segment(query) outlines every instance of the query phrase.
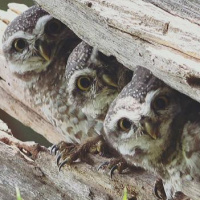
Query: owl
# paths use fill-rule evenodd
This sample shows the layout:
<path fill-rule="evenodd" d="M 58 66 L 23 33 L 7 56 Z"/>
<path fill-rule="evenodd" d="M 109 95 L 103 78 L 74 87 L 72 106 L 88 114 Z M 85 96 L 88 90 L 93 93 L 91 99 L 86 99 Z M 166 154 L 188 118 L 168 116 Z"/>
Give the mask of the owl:
<path fill-rule="evenodd" d="M 45 11 L 39 7 L 35 5 L 30 8 L 22 14 L 14 19 L 7 27 L 3 36 L 2 42 L 3 44 L 3 51 L 10 68 L 12 72 L 23 75 L 29 73 L 34 73 L 38 74 L 43 71 L 46 71 L 49 65 L 56 59 L 56 55 L 63 52 L 59 50 L 65 45 L 67 45 L 67 49 L 72 50 L 80 40 L 77 37 L 73 32 L 58 20 L 54 18 Z"/>
<path fill-rule="evenodd" d="M 66 77 L 68 86 L 69 102 L 76 106 L 78 108 L 87 116 L 88 120 L 96 124 L 95 127 L 96 132 L 101 135 L 102 132 L 103 122 L 104 119 L 110 104 L 119 93 L 122 89 L 132 78 L 133 72 L 121 64 L 112 56 L 107 56 L 102 53 L 95 48 L 92 47 L 85 42 L 81 42 L 73 51 L 69 57 L 67 64 L 66 71 Z M 94 144 L 92 139 L 84 145 L 90 146 Z M 103 146 L 104 143 L 101 137 L 99 137 Z M 95 136 L 94 141 L 99 142 Z"/>
<path fill-rule="evenodd" d="M 130 164 L 142 167 L 157 175 L 163 179 L 165 191 L 168 199 L 172 199 L 176 191 L 181 191 L 190 196 L 189 192 L 183 189 L 183 184 L 185 180 L 190 180 L 192 184 L 194 182 L 200 183 L 200 148 L 199 144 L 200 140 L 200 105 L 195 101 L 171 88 L 158 79 L 148 70 L 139 66 L 134 72 L 134 75 L 131 81 L 121 92 L 111 105 L 104 122 L 105 138 L 117 151 L 121 153 L 124 159 Z M 200 199 L 200 194 L 197 198 Z"/>
<path fill-rule="evenodd" d="M 4 34 L 3 41 L 3 51 L 11 72 L 16 79 L 15 83 L 23 91 L 22 95 L 24 95 L 24 102 L 27 102 L 36 109 L 61 133 L 66 137 L 66 141 L 65 145 L 66 149 L 65 154 L 75 152 L 76 146 L 84 140 L 91 137 L 98 135 L 94 128 L 95 124 L 87 119 L 83 112 L 73 104 L 69 103 L 68 86 L 65 74 L 67 60 L 69 55 L 72 51 L 81 41 L 72 31 L 59 21 L 37 6 L 33 6 L 18 17 L 9 24 Z"/>
<path fill-rule="evenodd" d="M 95 48 L 91 47 L 86 42 L 81 42 L 73 51 L 68 60 L 66 70 L 66 74 L 68 87 L 69 97 L 69 101 L 79 107 L 87 117 L 102 122 L 104 119 L 110 104 L 115 98 L 126 84 L 132 79 L 133 72 L 121 64 L 112 56 L 107 56 L 102 53 Z"/>
<path fill-rule="evenodd" d="M 24 96 L 24 100 L 34 107 L 55 127 L 66 137 L 66 141 L 63 141 L 58 144 L 53 146 L 51 150 L 59 153 L 57 157 L 57 163 L 60 169 L 64 164 L 72 162 L 78 158 L 84 159 L 85 154 L 89 151 L 96 151 L 95 148 L 102 148 L 101 142 L 102 136 L 97 134 L 102 130 L 102 122 L 100 125 L 92 119 L 87 117 L 74 103 L 69 101 L 69 87 L 68 83 L 66 65 L 68 57 L 73 49 L 80 41 L 73 32 L 60 22 L 52 17 L 38 6 L 33 6 L 10 24 L 5 32 L 3 40 L 3 50 L 10 69 L 13 74 L 17 79 L 16 83 L 18 83 L 20 88 L 22 88 Z M 113 77 L 109 78 L 110 74 L 103 78 L 108 82 L 112 82 Z M 113 82 L 112 88 L 118 88 L 115 82 Z M 92 56 L 96 59 L 95 52 Z M 88 51 L 92 47 L 87 47 Z M 83 143 L 86 139 L 87 143 Z M 60 163 L 61 157 L 63 161 Z M 96 145 L 98 147 L 92 147 Z"/>

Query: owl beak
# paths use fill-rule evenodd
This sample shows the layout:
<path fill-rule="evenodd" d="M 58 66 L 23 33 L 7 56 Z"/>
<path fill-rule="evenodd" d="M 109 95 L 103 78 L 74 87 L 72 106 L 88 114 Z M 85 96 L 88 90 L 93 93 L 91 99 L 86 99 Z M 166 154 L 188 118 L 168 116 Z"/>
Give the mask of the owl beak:
<path fill-rule="evenodd" d="M 118 88 L 118 84 L 107 74 L 103 74 L 102 77 L 103 81 L 109 86 L 111 86 L 117 88 Z"/>
<path fill-rule="evenodd" d="M 39 53 L 46 61 L 50 61 L 51 55 L 51 49 L 50 51 L 51 48 L 45 43 L 41 43 L 40 45 L 39 43 L 38 49 Z"/>
<path fill-rule="evenodd" d="M 157 139 L 158 137 L 158 135 L 156 125 L 153 124 L 148 122 L 145 122 L 144 125 L 145 129 L 147 134 L 151 136 L 153 139 Z"/>
<path fill-rule="evenodd" d="M 158 132 L 158 128 L 157 124 L 152 122 L 152 121 L 149 117 L 143 116 L 142 117 L 140 121 L 140 124 L 145 133 L 149 135 L 151 138 L 156 139 L 157 139 L 159 135 Z"/>

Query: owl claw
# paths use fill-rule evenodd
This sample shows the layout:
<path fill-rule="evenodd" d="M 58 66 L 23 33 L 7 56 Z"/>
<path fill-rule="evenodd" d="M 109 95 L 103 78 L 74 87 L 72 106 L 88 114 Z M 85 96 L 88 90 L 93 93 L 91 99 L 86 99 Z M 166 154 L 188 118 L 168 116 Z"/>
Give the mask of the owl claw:
<path fill-rule="evenodd" d="M 59 168 L 59 172 L 63 166 L 69 162 L 69 159 L 67 158 L 60 164 Z"/>
<path fill-rule="evenodd" d="M 161 179 L 157 179 L 159 180 L 156 180 L 154 188 L 154 192 L 155 196 L 159 199 L 165 200 L 166 198 L 165 189 L 164 191 L 163 183 Z"/>
<path fill-rule="evenodd" d="M 61 158 L 63 153 L 62 152 L 57 156 L 56 160 L 57 166 L 59 166 L 59 162 Z"/>
<path fill-rule="evenodd" d="M 112 178 L 114 171 L 118 169 L 118 165 L 115 165 L 111 168 L 110 173 L 110 177 L 112 180 Z"/>
<path fill-rule="evenodd" d="M 56 154 L 58 150 L 58 147 L 55 143 L 50 149 L 50 154 L 52 154 L 56 155 Z"/>
<path fill-rule="evenodd" d="M 98 151 L 105 150 L 104 145 L 105 147 L 105 141 L 104 141 L 102 136 L 99 136 L 92 138 L 84 143 L 83 144 L 79 144 L 69 143 L 62 141 L 56 145 L 53 145 L 50 149 L 50 153 L 56 155 L 56 161 L 58 168 L 59 166 L 59 172 L 63 165 L 67 163 L 69 165 L 71 164 L 78 159 L 79 159 L 84 162 L 90 163 L 90 165 L 92 161 L 87 157 L 89 153 L 101 153 Z"/>
<path fill-rule="evenodd" d="M 114 159 L 109 160 L 111 161 L 106 161 L 99 165 L 97 169 L 98 170 L 102 168 L 104 166 L 108 166 L 109 170 L 110 169 L 109 173 L 112 180 L 113 175 L 115 170 L 118 170 L 119 174 L 121 174 L 123 170 L 127 168 L 128 167 L 127 163 L 122 159 L 124 158 L 117 158 L 119 159 L 114 158 Z"/>
<path fill-rule="evenodd" d="M 97 171 L 98 171 L 104 166 L 108 166 L 110 164 L 108 163 L 110 162 L 106 161 L 104 162 L 98 166 Z"/>
<path fill-rule="evenodd" d="M 163 199 L 162 198 L 159 194 L 156 188 L 154 186 L 154 192 L 155 196 L 159 199 Z"/>

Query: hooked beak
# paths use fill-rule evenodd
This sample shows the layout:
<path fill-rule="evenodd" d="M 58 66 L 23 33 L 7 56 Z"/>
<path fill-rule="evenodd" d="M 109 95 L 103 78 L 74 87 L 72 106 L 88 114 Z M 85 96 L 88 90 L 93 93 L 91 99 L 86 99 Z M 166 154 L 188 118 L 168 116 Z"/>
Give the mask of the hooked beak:
<path fill-rule="evenodd" d="M 154 139 L 157 139 L 158 137 L 157 129 L 156 126 L 148 122 L 145 122 L 145 129 L 148 134 Z"/>
<path fill-rule="evenodd" d="M 148 118 L 145 118 L 141 119 L 141 124 L 144 130 L 151 138 L 156 139 L 157 139 L 159 135 L 158 130 L 158 126 L 154 123 Z"/>
<path fill-rule="evenodd" d="M 51 55 L 51 49 L 46 43 L 42 42 L 38 45 L 38 47 L 39 55 L 47 61 L 50 61 Z"/>
<path fill-rule="evenodd" d="M 118 84 L 114 81 L 116 80 L 114 80 L 107 74 L 103 74 L 102 77 L 103 81 L 109 86 L 111 86 L 117 88 L 118 88 Z"/>

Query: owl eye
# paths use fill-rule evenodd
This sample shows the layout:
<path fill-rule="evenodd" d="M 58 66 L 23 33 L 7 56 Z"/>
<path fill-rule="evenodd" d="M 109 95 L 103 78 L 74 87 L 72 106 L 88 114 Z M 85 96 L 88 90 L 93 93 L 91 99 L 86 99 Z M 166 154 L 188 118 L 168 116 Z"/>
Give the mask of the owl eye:
<path fill-rule="evenodd" d="M 27 46 L 27 42 L 23 39 L 19 38 L 21 39 L 16 39 L 13 43 L 13 48 L 18 52 L 22 52 L 26 47 Z"/>
<path fill-rule="evenodd" d="M 126 118 L 123 118 L 118 121 L 118 126 L 120 130 L 127 132 L 131 129 L 132 124 L 131 121 Z"/>
<path fill-rule="evenodd" d="M 58 35 L 62 30 L 63 28 L 63 24 L 58 20 L 54 19 L 52 20 L 47 23 L 47 24 L 45 28 L 45 32 L 49 35 L 54 36 Z"/>
<path fill-rule="evenodd" d="M 89 90 L 90 87 L 92 82 L 91 78 L 86 76 L 82 76 L 78 78 L 77 81 L 77 86 L 80 90 L 85 91 Z"/>
<path fill-rule="evenodd" d="M 165 96 L 161 96 L 157 98 L 156 98 L 154 102 L 153 101 L 153 105 L 154 109 L 158 110 L 162 110 L 166 108 L 169 104 L 169 99 Z"/>

